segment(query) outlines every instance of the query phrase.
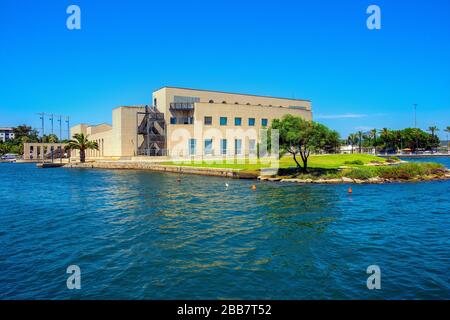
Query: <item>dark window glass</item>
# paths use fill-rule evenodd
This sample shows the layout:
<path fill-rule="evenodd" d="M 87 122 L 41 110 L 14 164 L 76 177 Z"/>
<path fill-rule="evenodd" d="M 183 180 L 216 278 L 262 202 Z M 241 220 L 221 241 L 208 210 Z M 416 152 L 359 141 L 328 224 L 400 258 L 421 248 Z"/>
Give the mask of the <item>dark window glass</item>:
<path fill-rule="evenodd" d="M 204 119 L 204 125 L 212 125 L 212 117 L 208 116 L 205 116 Z"/>
<path fill-rule="evenodd" d="M 263 127 L 267 127 L 268 123 L 268 119 L 261 119 L 261 124 Z"/>

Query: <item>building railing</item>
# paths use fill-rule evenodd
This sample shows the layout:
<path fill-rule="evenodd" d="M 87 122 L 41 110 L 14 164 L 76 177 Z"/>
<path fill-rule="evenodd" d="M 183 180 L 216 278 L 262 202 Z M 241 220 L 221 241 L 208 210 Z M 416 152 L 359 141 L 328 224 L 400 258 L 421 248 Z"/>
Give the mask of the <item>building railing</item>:
<path fill-rule="evenodd" d="M 173 102 L 171 103 L 170 104 L 170 109 L 173 110 L 194 110 L 194 103 L 190 102 Z"/>

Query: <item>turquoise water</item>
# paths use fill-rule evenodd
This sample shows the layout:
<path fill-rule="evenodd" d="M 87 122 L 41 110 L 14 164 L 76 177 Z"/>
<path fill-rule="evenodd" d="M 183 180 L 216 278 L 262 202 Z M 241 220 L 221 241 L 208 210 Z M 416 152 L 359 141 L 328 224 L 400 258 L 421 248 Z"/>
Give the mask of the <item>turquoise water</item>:
<path fill-rule="evenodd" d="M 347 194 L 345 185 L 300 185 L 194 176 L 181 176 L 181 182 L 177 182 L 178 175 L 126 170 L 64 169 L 38 169 L 32 164 L 0 164 L 0 298 L 5 299 L 216 299 L 236 298 L 247 299 L 400 299 L 450 298 L 449 270 L 450 260 L 450 182 L 439 182 L 375 185 L 353 185 L 353 194 Z M 67 290 L 65 269 L 73 263 L 81 268 L 81 290 Z M 366 286 L 366 267 L 376 264 L 381 268 L 381 290 L 368 290 Z M 443 162 L 450 166 L 449 157 L 434 160 Z M 255 192 L 250 187 L 254 182 L 258 186 Z"/>

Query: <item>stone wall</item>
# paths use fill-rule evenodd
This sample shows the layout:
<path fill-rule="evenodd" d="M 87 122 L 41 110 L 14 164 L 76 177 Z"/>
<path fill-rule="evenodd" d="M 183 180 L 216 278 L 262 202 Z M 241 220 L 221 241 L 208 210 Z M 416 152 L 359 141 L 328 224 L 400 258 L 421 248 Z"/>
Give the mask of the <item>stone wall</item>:
<path fill-rule="evenodd" d="M 239 178 L 239 172 L 235 170 L 227 168 L 204 168 L 184 166 L 163 165 L 147 162 L 125 161 L 115 161 L 111 162 L 105 161 L 98 161 L 100 162 L 77 163 L 70 163 L 64 166 L 67 168 L 89 168 L 112 169 L 121 169 L 144 170 L 148 170 L 160 172 L 166 172 L 188 174 L 192 174 L 227 177 L 234 178 Z"/>

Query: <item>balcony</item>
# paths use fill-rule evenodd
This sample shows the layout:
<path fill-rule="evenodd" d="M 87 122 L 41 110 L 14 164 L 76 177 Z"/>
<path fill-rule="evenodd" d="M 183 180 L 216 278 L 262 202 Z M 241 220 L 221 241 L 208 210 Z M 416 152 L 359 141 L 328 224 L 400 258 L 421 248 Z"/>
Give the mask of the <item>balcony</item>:
<path fill-rule="evenodd" d="M 194 103 L 192 102 L 174 102 L 170 103 L 170 110 L 194 110 Z"/>

